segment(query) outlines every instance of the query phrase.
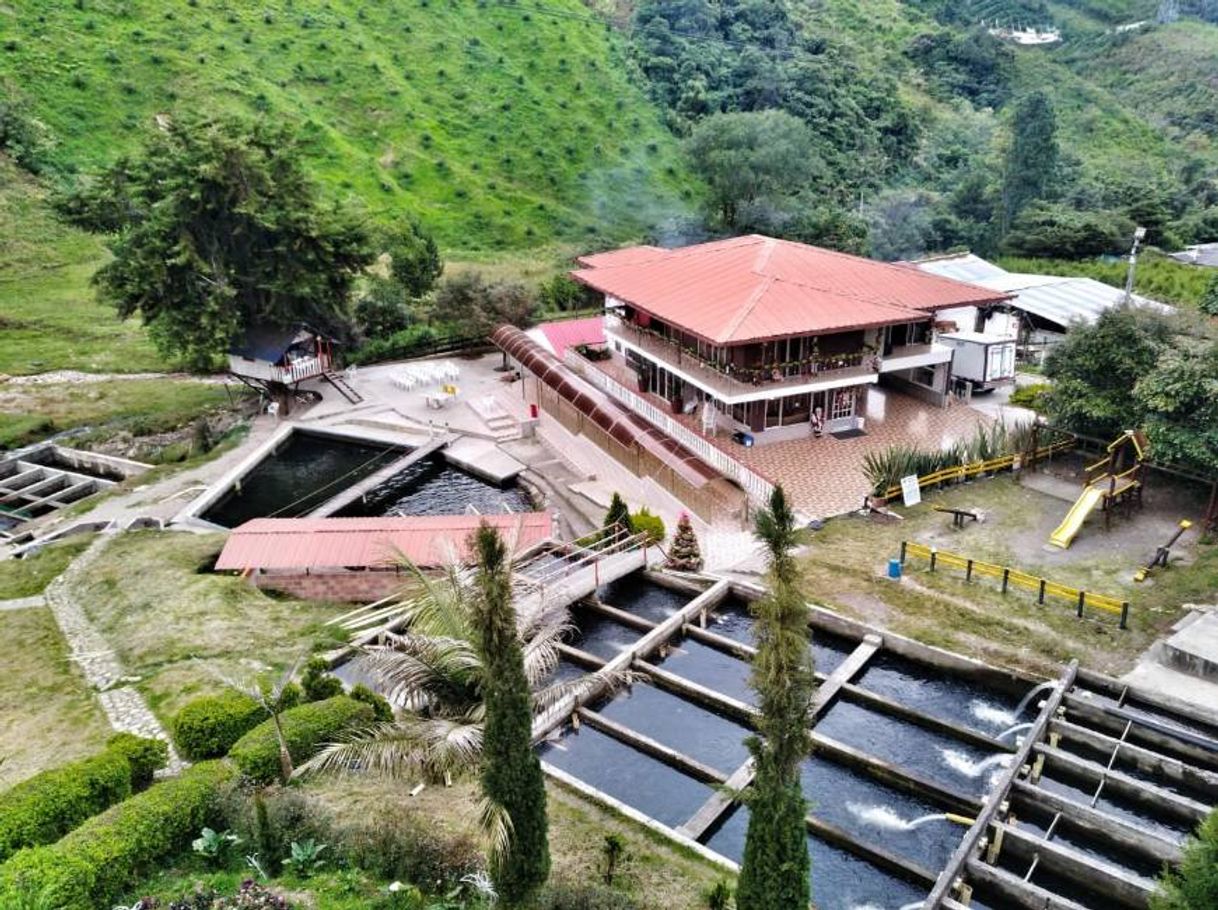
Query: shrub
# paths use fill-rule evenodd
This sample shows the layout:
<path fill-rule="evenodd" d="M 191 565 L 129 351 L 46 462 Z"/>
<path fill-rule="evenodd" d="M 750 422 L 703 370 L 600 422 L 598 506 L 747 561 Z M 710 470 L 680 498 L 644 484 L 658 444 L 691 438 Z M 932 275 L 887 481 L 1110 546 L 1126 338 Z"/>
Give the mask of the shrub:
<path fill-rule="evenodd" d="M 280 718 L 288 748 L 294 764 L 308 759 L 324 744 L 348 728 L 372 723 L 374 712 L 370 706 L 343 696 L 338 696 L 326 700 L 302 705 L 285 711 Z M 245 775 L 256 781 L 266 783 L 275 780 L 280 772 L 279 747 L 273 720 L 267 720 L 244 735 L 230 750 L 229 755 Z"/>
<path fill-rule="evenodd" d="M 481 863 L 481 852 L 476 842 L 466 835 L 450 833 L 417 815 L 414 810 L 401 804 L 383 803 L 372 808 L 357 821 L 331 832 L 336 848 L 347 861 L 382 879 L 412 882 L 428 892 L 443 894 L 459 886 L 462 878 L 479 870 Z"/>
<path fill-rule="evenodd" d="M 1045 407 L 1045 397 L 1051 386 L 1047 383 L 1035 383 L 1018 387 L 1010 394 L 1009 401 L 1011 405 L 1029 408 L 1038 411 L 1043 411 Z"/>
<path fill-rule="evenodd" d="M 127 759 L 130 769 L 131 787 L 133 791 L 140 791 L 145 789 L 152 783 L 155 772 L 168 764 L 168 744 L 158 739 L 141 737 L 128 733 L 118 733 L 107 741 L 107 750 L 121 754 Z"/>
<path fill-rule="evenodd" d="M 266 718 L 266 713 L 255 699 L 241 693 L 229 691 L 219 695 L 205 696 L 190 701 L 179 711 L 172 724 L 172 737 L 181 755 L 189 761 L 197 761 L 224 756 L 237 741 Z"/>
<path fill-rule="evenodd" d="M 215 820 L 222 790 L 236 775 L 228 762 L 205 762 L 188 769 L 181 777 L 160 783 L 93 818 L 52 845 L 22 850 L 0 868 L 0 905 L 10 906 L 24 895 L 33 895 L 59 910 L 87 910 L 110 906 L 133 882 L 166 859 L 186 849 L 200 828 Z"/>
<path fill-rule="evenodd" d="M 597 884 L 577 884 L 565 882 L 557 882 L 546 886 L 540 895 L 537 904 L 539 910 L 635 910 L 641 905 L 630 896 L 611 887 Z"/>
<path fill-rule="evenodd" d="M 367 686 L 361 683 L 354 686 L 348 694 L 353 700 L 367 704 L 373 709 L 373 718 L 376 723 L 390 723 L 394 718 L 393 709 L 387 699 L 373 691 Z"/>
<path fill-rule="evenodd" d="M 309 702 L 321 701 L 343 694 L 342 682 L 328 672 L 329 668 L 325 660 L 319 656 L 313 656 L 306 664 L 301 683 L 305 699 Z"/>
<path fill-rule="evenodd" d="M 242 839 L 245 846 L 244 851 L 255 853 L 269 874 L 278 874 L 284 859 L 289 856 L 292 842 L 330 840 L 334 820 L 329 811 L 316 799 L 296 788 L 285 788 L 278 785 L 260 789 L 250 785 L 233 791 L 226 813 L 226 821 Z"/>
<path fill-rule="evenodd" d="M 647 534 L 647 543 L 660 544 L 666 536 L 666 529 L 663 520 L 658 516 L 651 513 L 647 508 L 643 507 L 637 512 L 630 515 L 629 524 L 635 534 Z"/>
<path fill-rule="evenodd" d="M 18 784 L 0 797 L 0 862 L 20 849 L 54 842 L 92 816 L 131 795 L 131 767 L 125 756 L 117 750 L 106 750 L 100 754 L 43 772 Z"/>

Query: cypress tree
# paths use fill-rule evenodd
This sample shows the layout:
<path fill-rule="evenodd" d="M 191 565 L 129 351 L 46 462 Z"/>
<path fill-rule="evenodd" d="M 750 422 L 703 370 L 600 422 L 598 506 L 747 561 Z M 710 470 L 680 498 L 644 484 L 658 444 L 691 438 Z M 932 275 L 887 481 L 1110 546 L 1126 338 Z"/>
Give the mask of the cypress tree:
<path fill-rule="evenodd" d="M 616 530 L 615 526 L 619 526 L 629 533 L 632 529 L 629 507 L 619 493 L 614 492 L 604 520 L 604 528 L 612 530 Z"/>
<path fill-rule="evenodd" d="M 484 522 L 475 534 L 475 550 L 477 554 L 479 601 L 475 612 L 475 632 L 485 675 L 482 680 L 485 721 L 481 777 L 484 800 L 506 819 L 506 841 L 491 853 L 490 871 L 500 900 L 510 906 L 527 900 L 548 877 L 550 866 L 547 836 L 546 797 L 539 760 L 531 745 L 531 699 L 512 605 L 508 553 L 498 532 Z"/>
<path fill-rule="evenodd" d="M 806 838 L 806 802 L 801 789 L 799 767 L 810 752 L 807 715 L 814 686 L 813 668 L 808 638 L 807 611 L 797 585 L 797 568 L 792 553 L 795 543 L 795 520 L 781 487 L 775 489 L 768 508 L 758 512 L 755 532 L 768 550 L 770 592 L 754 603 L 756 651 L 750 683 L 759 696 L 758 734 L 747 741 L 756 771 L 749 800 L 750 816 L 736 898 L 737 910 L 805 910 L 810 902 L 810 862 Z"/>

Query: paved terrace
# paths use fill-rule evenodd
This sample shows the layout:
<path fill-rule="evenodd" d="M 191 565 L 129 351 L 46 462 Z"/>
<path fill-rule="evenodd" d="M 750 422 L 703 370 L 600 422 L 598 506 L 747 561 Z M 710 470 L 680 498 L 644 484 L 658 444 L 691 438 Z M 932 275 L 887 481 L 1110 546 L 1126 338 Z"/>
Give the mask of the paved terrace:
<path fill-rule="evenodd" d="M 714 444 L 728 455 L 772 482 L 781 483 L 798 510 L 810 516 L 830 517 L 858 508 L 869 487 L 861 466 L 866 453 L 901 444 L 933 449 L 972 436 L 977 426 L 991 424 L 992 418 L 967 405 L 953 404 L 945 408 L 935 407 L 893 390 L 873 385 L 868 391 L 865 415 L 866 435 L 849 439 L 836 439 L 829 435 L 766 443 L 747 448 L 733 442 L 725 430 L 712 437 L 702 433 L 699 415 L 671 415 L 686 427 Z M 631 390 L 637 388 L 633 373 L 616 359 L 592 364 Z M 646 398 L 666 413 L 671 413 L 669 402 L 649 393 Z"/>

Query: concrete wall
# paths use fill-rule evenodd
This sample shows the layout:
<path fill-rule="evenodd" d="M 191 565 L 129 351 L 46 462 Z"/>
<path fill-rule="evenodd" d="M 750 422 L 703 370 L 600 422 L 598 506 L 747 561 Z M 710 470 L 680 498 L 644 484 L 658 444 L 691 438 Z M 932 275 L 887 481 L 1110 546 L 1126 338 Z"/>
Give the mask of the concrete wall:
<path fill-rule="evenodd" d="M 391 571 L 345 572 L 338 571 L 329 573 L 257 574 L 251 576 L 252 582 L 261 589 L 279 591 L 304 600 L 362 603 L 371 603 L 399 591 L 408 580 L 408 576 Z"/>
<path fill-rule="evenodd" d="M 947 364 L 939 364 L 934 367 L 936 388 L 931 388 L 911 380 L 915 370 L 902 370 L 882 374 L 880 381 L 883 386 L 893 389 L 937 407 L 945 407 L 947 400 Z"/>

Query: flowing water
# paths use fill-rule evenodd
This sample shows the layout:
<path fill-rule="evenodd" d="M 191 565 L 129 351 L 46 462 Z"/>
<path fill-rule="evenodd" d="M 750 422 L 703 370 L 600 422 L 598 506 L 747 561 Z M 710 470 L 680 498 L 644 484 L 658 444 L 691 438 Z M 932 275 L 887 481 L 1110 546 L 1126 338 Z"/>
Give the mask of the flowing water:
<path fill-rule="evenodd" d="M 473 509 L 481 514 L 497 514 L 529 511 L 533 508 L 526 493 L 514 483 L 500 487 L 448 464 L 439 453 L 415 463 L 374 488 L 361 500 L 357 500 L 337 514 L 344 517 L 461 514 Z"/>
<path fill-rule="evenodd" d="M 586 610 L 576 610 L 577 634 L 569 641 L 573 646 L 603 659 L 610 660 L 635 644 L 644 633 L 619 623 L 612 619 Z"/>
<path fill-rule="evenodd" d="M 601 715 L 729 775 L 749 756 L 743 741 L 750 731 L 745 727 L 683 699 L 646 683 L 638 683 L 621 691 L 598 710 Z"/>
<path fill-rule="evenodd" d="M 913 661 L 892 654 L 880 653 L 870 660 L 859 682 L 862 687 L 934 717 L 990 734 L 1018 722 L 1018 699 L 982 688 L 979 684 L 960 677 L 951 676 L 940 670 L 921 666 Z"/>
<path fill-rule="evenodd" d="M 1139 828 L 1146 829 L 1155 834 L 1173 840 L 1178 840 L 1190 833 L 1192 826 L 1154 811 L 1142 805 L 1117 795 L 1106 786 L 1095 807 L 1116 816 Z M 1064 776 L 1058 777 L 1056 770 L 1051 773 L 1047 771 L 1040 779 L 1039 785 L 1046 790 L 1066 797 L 1089 807 L 1096 786 L 1087 782 L 1073 780 Z"/>
<path fill-rule="evenodd" d="M 538 751 L 542 760 L 569 773 L 605 793 L 665 824 L 674 827 L 686 821 L 713 794 L 711 788 L 585 725 L 577 732 L 566 729 L 559 739 L 544 742 Z"/>
<path fill-rule="evenodd" d="M 750 663 L 719 651 L 712 647 L 689 639 L 684 639 L 672 648 L 668 657 L 657 662 L 663 669 L 747 704 L 756 704 L 756 694 L 749 686 L 748 682 L 751 671 Z"/>
<path fill-rule="evenodd" d="M 817 732 L 869 753 L 880 759 L 907 769 L 963 794 L 980 795 L 988 788 L 988 779 L 983 776 L 972 776 L 964 771 L 960 761 L 950 765 L 944 758 L 944 751 L 951 750 L 972 765 L 990 757 L 993 753 L 956 739 L 848 702 L 837 702 L 815 727 Z"/>
<path fill-rule="evenodd" d="M 671 589 L 651 581 L 640 573 L 635 573 L 603 586 L 597 592 L 597 599 L 606 604 L 613 606 L 654 622 L 660 622 L 672 615 L 692 600 L 695 595 Z"/>
<path fill-rule="evenodd" d="M 270 454 L 241 479 L 239 492 L 235 487 L 208 509 L 201 517 L 212 523 L 231 528 L 257 517 L 297 517 L 305 514 L 348 487 L 402 456 L 408 450 L 378 444 L 343 440 L 296 430 L 277 453 Z"/>
<path fill-rule="evenodd" d="M 944 808 L 927 799 L 890 787 L 862 772 L 814 754 L 801 768 L 802 787 L 814 816 L 849 832 L 862 842 L 874 844 L 936 871 L 945 863 L 963 836 L 964 828 L 943 818 Z"/>
<path fill-rule="evenodd" d="M 1153 880 L 1160 871 L 1158 864 L 1142 855 L 1120 850 L 1097 841 L 1083 828 L 1062 818 L 1055 827 L 1051 843 L 1070 848 L 1092 857 L 1101 862 L 1131 871 L 1149 880 Z M 1018 819 L 1017 827 L 1037 836 L 1044 836 L 1053 818 L 1053 813 L 1041 810 L 1028 811 L 1032 808 L 1024 805 Z"/>
<path fill-rule="evenodd" d="M 862 910 L 867 907 L 883 910 L 896 910 L 910 903 L 924 898 L 929 889 L 912 884 L 882 871 L 865 860 L 816 837 L 809 836 L 808 843 L 811 860 L 811 873 L 813 900 L 818 910 Z M 742 859 L 748 820 L 748 808 L 741 805 L 706 840 L 707 847 L 738 862 Z"/>

